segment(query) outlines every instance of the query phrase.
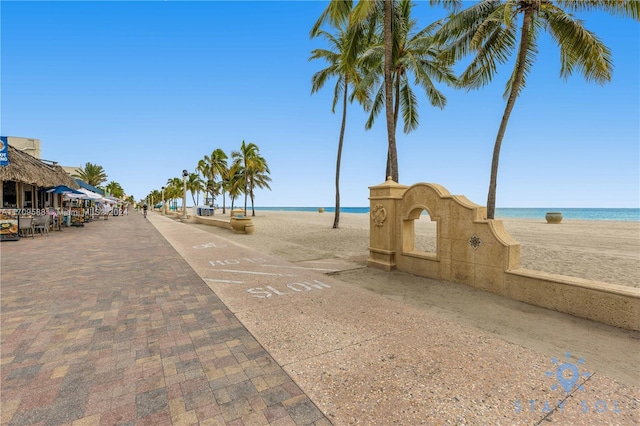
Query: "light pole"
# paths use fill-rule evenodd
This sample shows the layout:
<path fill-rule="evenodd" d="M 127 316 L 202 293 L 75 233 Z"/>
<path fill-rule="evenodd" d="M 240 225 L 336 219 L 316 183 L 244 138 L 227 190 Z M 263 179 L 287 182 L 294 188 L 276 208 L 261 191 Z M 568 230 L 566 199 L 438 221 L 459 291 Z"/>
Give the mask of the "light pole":
<path fill-rule="evenodd" d="M 162 215 L 165 215 L 166 213 L 165 202 L 165 198 L 164 194 L 165 188 L 164 186 L 161 187 L 162 191 Z"/>
<path fill-rule="evenodd" d="M 187 219 L 186 206 L 186 193 L 187 189 L 186 182 L 188 176 L 188 172 L 186 169 L 182 171 L 183 181 L 183 213 L 182 217 L 183 219 Z"/>

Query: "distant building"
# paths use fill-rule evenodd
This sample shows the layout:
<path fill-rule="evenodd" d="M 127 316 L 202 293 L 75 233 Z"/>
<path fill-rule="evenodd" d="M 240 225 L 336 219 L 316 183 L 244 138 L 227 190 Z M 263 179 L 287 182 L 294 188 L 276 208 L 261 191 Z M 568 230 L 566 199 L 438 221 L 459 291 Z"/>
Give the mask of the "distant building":
<path fill-rule="evenodd" d="M 6 136 L 8 143 L 15 148 L 20 151 L 28 154 L 37 159 L 42 159 L 41 154 L 41 143 L 39 139 L 19 137 L 10 136 Z"/>

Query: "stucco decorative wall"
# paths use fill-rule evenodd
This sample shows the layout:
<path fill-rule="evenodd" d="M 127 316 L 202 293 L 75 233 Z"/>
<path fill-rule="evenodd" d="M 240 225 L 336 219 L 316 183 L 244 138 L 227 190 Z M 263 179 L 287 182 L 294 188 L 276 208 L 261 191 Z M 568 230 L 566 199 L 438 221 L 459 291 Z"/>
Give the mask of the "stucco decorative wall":
<path fill-rule="evenodd" d="M 520 244 L 511 237 L 504 228 L 501 220 L 486 220 L 486 208 L 473 203 L 463 196 L 451 195 L 444 186 L 428 183 L 420 183 L 407 187 L 389 179 L 382 184 L 370 187 L 370 241 L 368 265 L 389 271 L 398 270 L 430 278 L 464 284 L 524 302 L 627 329 L 640 330 L 640 289 L 530 270 L 520 268 Z M 436 222 L 436 252 L 417 251 L 414 244 L 414 224 L 423 211 L 427 211 L 432 221 Z"/>

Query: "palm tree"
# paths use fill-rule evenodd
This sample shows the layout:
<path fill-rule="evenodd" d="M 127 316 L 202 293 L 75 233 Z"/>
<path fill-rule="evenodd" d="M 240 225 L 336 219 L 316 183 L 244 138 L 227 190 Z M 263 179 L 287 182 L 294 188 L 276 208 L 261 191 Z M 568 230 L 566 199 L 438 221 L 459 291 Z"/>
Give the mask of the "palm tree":
<path fill-rule="evenodd" d="M 214 191 L 217 193 L 218 189 L 221 193 L 223 202 L 223 214 L 225 211 L 225 192 L 224 187 L 221 182 L 226 171 L 228 167 L 227 162 L 228 157 L 222 149 L 218 148 L 212 152 L 210 159 L 210 164 L 211 166 Z M 215 180 L 218 176 L 221 180 Z"/>
<path fill-rule="evenodd" d="M 244 208 L 245 216 L 247 209 L 247 196 L 251 197 L 252 209 L 252 216 L 255 216 L 254 203 L 254 191 L 255 187 L 270 189 L 268 183 L 272 179 L 267 175 L 271 174 L 266 161 L 259 153 L 259 148 L 253 143 L 246 144 L 243 140 L 239 151 L 232 151 L 232 157 L 239 170 L 242 188 L 245 195 Z"/>
<path fill-rule="evenodd" d="M 353 2 L 349 0 L 331 0 L 327 7 L 312 29 L 312 35 L 319 30 L 322 24 L 328 21 L 335 27 L 348 21 L 349 25 L 349 32 L 354 34 L 348 38 L 347 51 L 351 58 L 356 56 L 358 45 L 355 41 L 361 39 L 382 18 L 383 22 L 383 37 L 385 50 L 384 61 L 385 102 L 387 126 L 389 175 L 398 183 L 398 169 L 396 140 L 393 125 L 392 72 L 392 48 L 394 28 L 398 28 L 403 23 L 394 21 L 394 6 L 397 0 L 381 0 L 361 1 L 352 9 Z"/>
<path fill-rule="evenodd" d="M 446 104 L 446 97 L 436 88 L 434 81 L 443 82 L 451 86 L 457 86 L 457 80 L 450 66 L 441 59 L 441 53 L 435 41 L 434 32 L 443 22 L 438 20 L 415 34 L 411 31 L 416 27 L 417 21 L 411 19 L 412 0 L 400 0 L 395 10 L 397 21 L 402 23 L 393 33 L 392 78 L 393 82 L 393 132 L 396 133 L 399 116 L 402 112 L 404 127 L 404 133 L 409 133 L 417 128 L 419 122 L 417 98 L 412 90 L 409 78 L 412 74 L 414 82 L 422 87 L 431 105 L 443 109 Z M 385 49 L 384 43 L 380 42 L 369 49 L 363 56 L 365 61 L 372 64 L 369 74 L 363 81 L 363 85 L 371 86 L 378 81 L 378 76 L 384 73 L 383 69 Z M 380 85 L 376 93 L 369 117 L 365 125 L 365 129 L 370 129 L 382 107 L 385 97 L 385 85 Z M 391 171 L 391 156 L 389 152 L 387 164 L 387 177 Z"/>
<path fill-rule="evenodd" d="M 336 193 L 335 200 L 335 212 L 333 228 L 339 228 L 340 208 L 340 190 L 339 186 L 341 158 L 346 125 L 347 109 L 347 102 L 349 98 L 349 86 L 356 87 L 362 79 L 357 62 L 357 58 L 350 57 L 347 50 L 348 36 L 345 23 L 338 30 L 338 34 L 335 36 L 317 28 L 311 36 L 322 36 L 328 41 L 330 49 L 314 49 L 309 60 L 318 59 L 324 59 L 329 63 L 328 67 L 316 72 L 312 78 L 312 94 L 321 89 L 329 78 L 336 77 L 332 107 L 332 113 L 335 113 L 335 107 L 342 93 L 342 118 L 338 144 L 336 167 L 335 189 Z M 367 109 L 370 103 L 367 92 L 363 90 L 358 92 L 354 90 L 350 99 L 351 103 L 355 97 Z"/>
<path fill-rule="evenodd" d="M 600 10 L 613 14 L 640 20 L 640 2 L 633 0 L 592 0 L 588 1 L 558 0 L 482 0 L 463 10 L 458 12 L 459 0 L 431 0 L 431 4 L 442 4 L 455 10 L 437 34 L 437 38 L 448 46 L 449 60 L 456 61 L 470 54 L 476 54 L 460 77 L 462 84 L 470 89 L 476 89 L 490 82 L 497 71 L 497 66 L 504 63 L 516 52 L 514 67 L 505 89 L 506 105 L 496 138 L 492 157 L 491 174 L 487 200 L 487 219 L 494 219 L 496 198 L 497 177 L 500 149 L 516 99 L 524 87 L 538 51 L 537 39 L 545 29 L 560 49 L 561 77 L 568 78 L 574 71 L 580 71 L 587 81 L 594 81 L 600 85 L 610 81 L 613 67 L 610 50 L 591 32 L 584 27 L 581 20 L 574 18 L 569 12 Z"/>
<path fill-rule="evenodd" d="M 105 186 L 105 189 L 114 197 L 118 198 L 122 198 L 124 195 L 124 191 L 120 184 L 118 182 L 112 181 Z"/>
<path fill-rule="evenodd" d="M 193 172 L 188 175 L 186 182 L 186 186 L 187 190 L 191 193 L 194 204 L 195 205 L 199 204 L 196 202 L 195 195 L 196 191 L 198 193 L 204 189 L 204 184 L 199 174 L 195 172 Z"/>
<path fill-rule="evenodd" d="M 227 168 L 227 160 L 228 158 L 225 152 L 221 149 L 217 147 L 210 156 L 206 155 L 199 161 L 197 169 L 202 173 L 207 183 L 207 191 L 211 194 L 213 199 L 215 196 L 215 192 L 219 185 L 216 179 L 219 175 L 220 179 Z M 223 190 L 223 214 L 224 212 L 224 192 Z"/>
<path fill-rule="evenodd" d="M 182 198 L 183 192 L 183 180 L 179 177 L 175 177 L 167 180 L 165 191 L 165 197 L 168 199 L 173 201 L 174 206 L 174 210 L 178 211 L 177 210 L 177 199 Z"/>
<path fill-rule="evenodd" d="M 223 179 L 223 184 L 225 189 L 229 194 L 231 201 L 231 211 L 234 207 L 235 199 L 242 193 L 243 183 L 243 171 L 239 162 L 234 161 L 224 174 Z M 225 212 L 223 209 L 223 215 Z"/>
<path fill-rule="evenodd" d="M 149 208 L 153 208 L 159 200 L 160 202 L 161 200 L 162 195 L 159 190 L 155 189 L 148 194 L 147 198 L 150 202 Z"/>
<path fill-rule="evenodd" d="M 257 188 L 263 189 L 266 188 L 271 190 L 269 183 L 271 179 L 269 175 L 270 171 L 267 164 L 265 159 L 259 156 L 259 160 L 256 162 L 256 166 L 251 170 L 249 181 L 250 181 L 249 188 L 249 195 L 251 200 L 252 216 L 255 216 L 254 200 L 255 198 L 254 189 Z M 245 211 L 246 213 L 246 206 Z"/>
<path fill-rule="evenodd" d="M 82 180 L 90 185 L 97 187 L 101 184 L 107 181 L 107 176 L 102 166 L 101 166 L 87 162 L 83 168 L 75 170 L 77 171 L 71 176 Z"/>
<path fill-rule="evenodd" d="M 208 161 L 208 157 L 205 155 L 204 159 L 199 160 L 196 170 L 202 174 L 203 179 L 205 183 L 204 187 L 205 197 L 205 204 L 207 204 L 209 195 L 210 194 L 213 196 L 211 193 L 212 182 L 210 178 L 211 172 L 211 167 Z"/>

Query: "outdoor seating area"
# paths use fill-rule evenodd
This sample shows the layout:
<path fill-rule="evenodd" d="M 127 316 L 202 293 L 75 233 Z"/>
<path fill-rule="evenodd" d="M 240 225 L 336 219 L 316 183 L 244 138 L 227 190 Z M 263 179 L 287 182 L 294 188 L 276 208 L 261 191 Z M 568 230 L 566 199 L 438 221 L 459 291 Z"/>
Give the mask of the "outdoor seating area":
<path fill-rule="evenodd" d="M 13 206 L 6 206 L 0 210 L 0 241 L 16 241 L 25 237 L 50 236 L 52 231 L 62 231 L 66 228 L 73 226 L 84 227 L 86 223 L 92 222 L 102 217 L 125 215 L 129 212 L 127 203 L 114 197 L 104 196 L 98 193 L 81 188 L 76 190 L 65 185 L 61 185 L 50 187 L 39 187 L 31 185 L 31 191 L 33 195 L 31 200 L 27 199 L 23 205 L 30 206 L 46 203 L 45 207 L 31 207 L 17 208 Z"/>

